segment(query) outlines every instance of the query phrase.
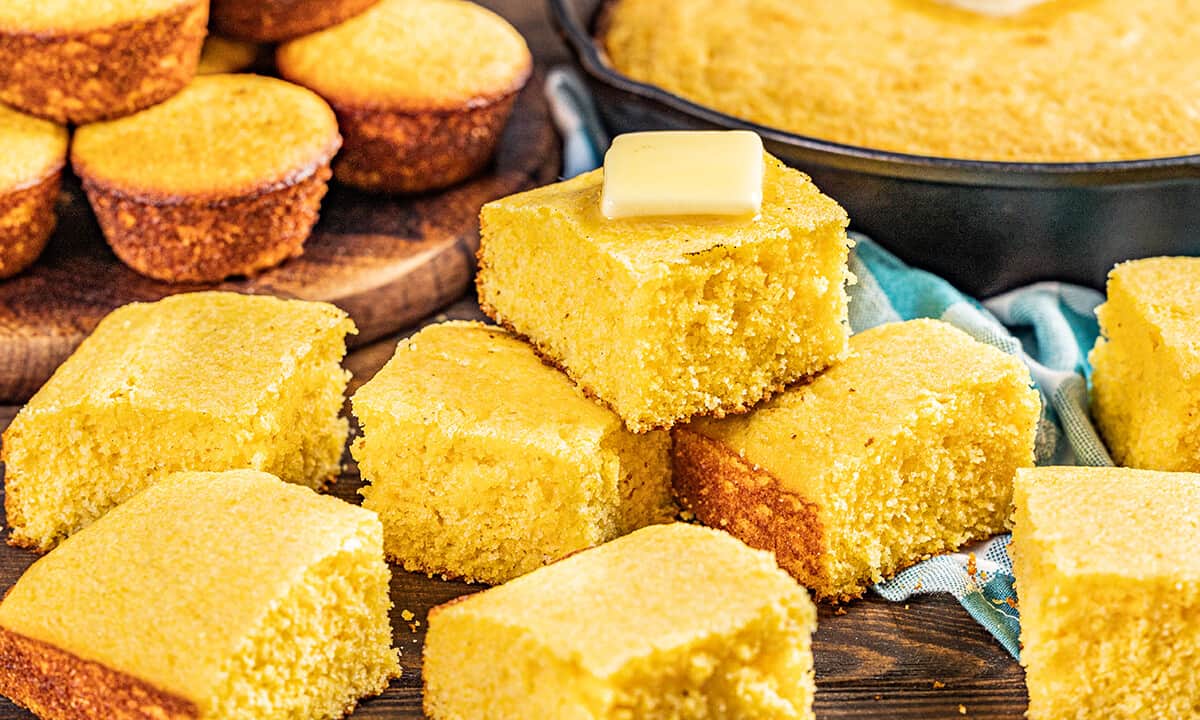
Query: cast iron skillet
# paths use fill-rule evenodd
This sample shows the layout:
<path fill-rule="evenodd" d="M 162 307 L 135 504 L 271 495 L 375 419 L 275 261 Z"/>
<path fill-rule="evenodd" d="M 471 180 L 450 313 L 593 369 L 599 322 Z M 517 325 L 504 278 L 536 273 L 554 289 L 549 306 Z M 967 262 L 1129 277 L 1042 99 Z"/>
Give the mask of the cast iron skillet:
<path fill-rule="evenodd" d="M 759 132 L 770 152 L 811 175 L 821 189 L 839 201 L 849 211 L 853 227 L 876 239 L 906 261 L 938 273 L 968 293 L 984 297 L 1036 280 L 1065 280 L 1101 288 L 1111 267 L 1121 260 L 1158 255 L 1200 255 L 1200 155 L 1116 162 L 1076 163 L 1024 163 L 975 161 L 918 156 L 838 144 L 768 128 L 703 107 L 656 87 L 631 80 L 614 71 L 593 35 L 594 23 L 605 0 L 548 0 L 552 17 L 585 72 L 605 122 L 614 133 L 654 129 L 744 128 Z"/>

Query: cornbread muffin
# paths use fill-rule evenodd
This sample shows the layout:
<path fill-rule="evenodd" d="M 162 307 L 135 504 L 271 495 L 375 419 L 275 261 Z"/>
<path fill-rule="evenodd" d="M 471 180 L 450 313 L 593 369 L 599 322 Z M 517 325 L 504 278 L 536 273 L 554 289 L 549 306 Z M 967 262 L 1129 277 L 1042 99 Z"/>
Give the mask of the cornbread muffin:
<path fill-rule="evenodd" d="M 1124 466 L 1173 471 L 1200 471 L 1200 257 L 1159 257 L 1120 264 L 1109 274 L 1107 302 L 1096 309 L 1103 334 L 1090 355 L 1093 371 L 1092 414 L 1116 463 Z"/>
<path fill-rule="evenodd" d="M 1101 161 L 1185 155 L 1200 152 L 1200 116 L 1194 103 L 1200 92 L 1200 4 L 1175 0 L 1102 0 L 1044 2 L 1015 15 L 999 16 L 962 10 L 963 0 L 753 0 L 615 0 L 600 24 L 603 47 L 620 73 L 740 118 L 827 141 L 913 154 L 981 160 L 1066 162 Z"/>
<path fill-rule="evenodd" d="M 257 42 L 279 42 L 319 31 L 347 20 L 375 4 L 379 0 L 212 0 L 211 9 L 212 26 L 218 32 L 231 37 Z"/>
<path fill-rule="evenodd" d="M 173 296 L 155 303 L 131 303 L 108 315 L 17 415 L 3 436 L 6 511 L 11 529 L 9 543 L 45 551 L 172 471 L 248 468 L 270 472 L 288 481 L 317 488 L 337 476 L 349 424 L 339 415 L 349 374 L 340 367 L 346 337 L 355 327 L 344 313 L 331 305 L 207 291 Z"/>
<path fill-rule="evenodd" d="M 531 54 L 519 33 L 498 15 L 465 0 L 383 0 L 364 13 L 337 26 L 284 44 L 277 52 L 277 63 L 281 76 L 314 90 L 332 104 L 347 142 L 334 167 L 337 180 L 369 191 L 416 192 L 446 187 L 479 172 L 492 156 L 519 91 L 531 75 Z"/>
<path fill-rule="evenodd" d="M 816 612 L 806 592 L 777 567 L 770 554 L 753 550 L 720 531 L 678 523 L 651 527 L 545 567 L 502 586 L 435 608 L 429 615 L 429 630 L 424 650 L 425 712 L 436 720 L 558 718 L 689 720 L 707 718 L 812 718 L 813 679 L 810 635 L 816 625 Z"/>
<path fill-rule="evenodd" d="M 68 134 L 66 129 L 50 122 L 32 117 L 0 105 L 0 145 L 5 151 L 0 165 L 0 278 L 11 277 L 31 265 L 42 252 L 56 224 L 54 209 L 67 152 Z"/>
<path fill-rule="evenodd" d="M 0 4 L 0 100 L 26 112 L 61 123 L 81 124 L 128 115 L 174 95 L 193 78 L 206 32 L 209 3 L 205 0 L 10 0 Z"/>
<path fill-rule="evenodd" d="M 351 449 L 369 486 L 363 487 L 364 506 L 378 513 L 384 525 L 386 554 L 407 569 L 489 583 L 501 583 L 570 553 L 606 541 L 652 523 L 669 522 L 676 512 L 670 489 L 669 436 L 664 432 L 636 436 L 624 429 L 618 416 L 588 400 L 562 373 L 543 364 L 529 346 L 499 328 L 473 323 L 454 322 L 431 326 L 399 345 L 393 359 L 352 397 L 353 409 L 364 432 Z"/>
<path fill-rule="evenodd" d="M 205 40 L 197 69 L 197 75 L 233 73 L 246 70 L 255 65 L 264 46 L 253 43 L 210 35 Z"/>
<path fill-rule="evenodd" d="M 706 524 L 725 529 L 752 546 L 774 551 L 781 565 L 822 599 L 845 600 L 860 596 L 867 586 L 927 557 L 1003 531 L 1011 518 L 1012 479 L 1017 468 L 1032 466 L 1040 400 L 1024 364 L 940 321 L 917 320 L 878 327 L 850 338 L 851 356 L 808 383 L 793 388 L 746 416 L 717 420 L 702 419 L 674 431 L 674 486 L 682 504 Z"/>
<path fill-rule="evenodd" d="M 1022 654 L 1030 700 L 1028 716 L 1032 720 L 1132 720 L 1136 719 L 1191 720 L 1200 712 L 1200 687 L 1195 680 L 1200 661 L 1200 537 L 1200 475 L 1114 468 L 1050 467 L 1019 471 L 1015 491 L 1016 517 L 1011 547 L 1020 603 Z"/>
<path fill-rule="evenodd" d="M 380 522 L 372 513 L 260 472 L 240 470 L 221 473 L 179 473 L 144 491 L 31 566 L 0 603 L 0 692 L 43 718 L 205 719 L 333 719 L 350 712 L 360 698 L 381 693 L 400 670 L 389 621 L 389 570 L 383 559 Z"/>
<path fill-rule="evenodd" d="M 671 426 L 696 415 L 742 412 L 794 380 L 819 372 L 845 354 L 848 338 L 846 295 L 848 241 L 846 213 L 803 175 L 766 156 L 761 213 L 755 217 L 639 217 L 608 221 L 601 214 L 602 169 L 484 205 L 477 282 L 481 306 L 488 315 L 530 339 L 542 354 L 612 409 L 636 432 Z"/>
<path fill-rule="evenodd" d="M 139 273 L 165 281 L 217 281 L 232 275 L 250 275 L 300 254 L 313 226 L 330 176 L 330 162 L 341 143 L 334 114 L 318 96 L 304 89 L 279 80 L 251 75 L 211 75 L 199 77 L 171 100 L 129 117 L 79 128 L 72 144 L 71 158 L 109 244 L 120 259 Z"/>

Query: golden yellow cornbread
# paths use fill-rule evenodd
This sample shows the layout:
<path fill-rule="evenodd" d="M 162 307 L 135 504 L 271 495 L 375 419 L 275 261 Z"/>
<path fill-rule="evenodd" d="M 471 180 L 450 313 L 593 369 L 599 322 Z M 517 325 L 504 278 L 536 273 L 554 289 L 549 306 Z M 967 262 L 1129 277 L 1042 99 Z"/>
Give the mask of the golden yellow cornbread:
<path fill-rule="evenodd" d="M 314 90 L 333 105 L 347 143 L 334 166 L 338 180 L 364 189 L 393 192 L 414 192 L 447 186 L 478 172 L 492 155 L 517 95 L 532 71 L 532 57 L 522 37 L 510 24 L 490 11 L 465 0 L 383 0 L 360 15 L 331 28 L 281 45 L 276 57 L 281 76 Z"/>
<path fill-rule="evenodd" d="M 639 217 L 608 221 L 601 213 L 602 169 L 484 205 L 477 282 L 481 306 L 491 317 L 522 335 L 589 392 L 611 407 L 635 433 L 670 426 L 697 415 L 741 412 L 794 381 L 822 370 L 846 353 L 847 215 L 806 177 L 766 155 L 761 214 L 755 217 Z"/>
<path fill-rule="evenodd" d="M 1120 465 L 1157 470 L 1200 472 L 1200 257 L 1160 257 L 1121 263 L 1108 275 L 1108 300 L 1096 310 L 1102 333 L 1089 357 L 1093 366 L 1092 414 L 1114 460 Z"/>
<path fill-rule="evenodd" d="M 216 281 L 232 275 L 249 275 L 300 254 L 315 222 L 330 173 L 329 164 L 341 143 L 335 116 L 326 103 L 306 89 L 275 79 L 251 75 L 218 74 L 199 77 L 172 99 L 128 118 L 82 127 L 75 135 L 70 156 L 110 246 L 124 262 L 145 275 L 168 281 Z"/>
<path fill-rule="evenodd" d="M 212 0 L 211 12 L 213 29 L 229 36 L 257 42 L 277 42 L 316 32 L 345 21 L 367 9 L 379 0 Z"/>
<path fill-rule="evenodd" d="M 1011 547 L 1020 609 L 1022 652 L 1030 700 L 1028 716 L 1031 720 L 1136 720 L 1191 720 L 1200 709 L 1200 686 L 1195 681 L 1200 658 L 1200 521 L 1200 475 L 1115 468 L 1047 467 L 1019 471 L 1015 491 L 1016 516 Z"/>
<path fill-rule="evenodd" d="M 109 314 L 18 414 L 4 434 L 5 500 L 11 543 L 44 551 L 172 471 L 248 468 L 270 472 L 288 481 L 317 488 L 337 476 L 349 425 L 339 415 L 349 374 L 340 367 L 346 335 L 355 329 L 346 314 L 332 305 L 228 293 L 207 292 L 176 295 L 155 303 L 132 303 Z"/>
<path fill-rule="evenodd" d="M 33 564 L 0 602 L 0 692 L 44 718 L 154 720 L 333 720 L 351 711 L 360 698 L 380 693 L 400 671 L 389 622 L 389 571 L 383 559 L 380 522 L 372 513 L 260 472 L 241 470 L 221 473 L 179 473 L 145 491 Z"/>
<path fill-rule="evenodd" d="M 33 263 L 43 250 L 55 226 L 54 206 L 60 185 L 61 172 L 66 160 L 68 133 L 65 128 L 0 105 L 0 145 L 3 149 L 3 158 L 0 162 L 0 279 L 17 274 Z"/>
<path fill-rule="evenodd" d="M 233 73 L 243 71 L 251 67 L 258 59 L 264 46 L 254 43 L 210 35 L 205 40 L 197 69 L 197 75 Z"/>
<path fill-rule="evenodd" d="M 431 610 L 424 653 L 425 711 L 433 720 L 524 720 L 528 718 L 587 718 L 657 720 L 699 720 L 711 718 L 766 718 L 810 720 L 814 688 L 809 634 L 816 628 L 816 614 L 806 592 L 777 567 L 769 553 L 754 551 L 723 532 L 681 523 L 653 526 L 535 571 L 501 586 Z"/>
<path fill-rule="evenodd" d="M 912 563 L 1003 531 L 1011 519 L 1012 481 L 1017 468 L 1031 466 L 1041 401 L 1022 362 L 938 320 L 916 320 L 880 326 L 851 337 L 851 355 L 808 383 L 794 387 L 745 415 L 718 420 L 700 419 L 674 431 L 674 485 L 681 504 L 703 523 L 726 530 L 751 545 L 775 552 L 781 565 L 822 599 L 849 599 Z"/>
<path fill-rule="evenodd" d="M 0 4 L 0 100 L 24 111 L 56 122 L 81 124 L 127 115 L 159 102 L 179 91 L 194 75 L 206 30 L 208 7 L 206 0 L 12 0 Z"/>
<path fill-rule="evenodd" d="M 670 488 L 669 436 L 664 431 L 636 436 L 626 430 L 616 415 L 588 399 L 560 372 L 543 364 L 531 348 L 499 327 L 453 322 L 430 326 L 400 344 L 392 360 L 351 398 L 363 435 L 351 448 L 367 485 L 362 491 L 365 507 L 378 513 L 383 523 L 387 555 L 407 569 L 489 583 L 501 583 L 578 550 L 612 539 L 648 524 L 670 521 L 676 511 Z"/>
<path fill-rule="evenodd" d="M 615 0 L 601 23 L 601 40 L 614 66 L 623 74 L 740 118 L 824 140 L 920 155 L 1007 161 L 1100 161 L 1185 155 L 1200 152 L 1200 53 L 1200 5 L 1176 0 L 1054 0 L 1006 18 L 976 13 L 931 0 Z"/>

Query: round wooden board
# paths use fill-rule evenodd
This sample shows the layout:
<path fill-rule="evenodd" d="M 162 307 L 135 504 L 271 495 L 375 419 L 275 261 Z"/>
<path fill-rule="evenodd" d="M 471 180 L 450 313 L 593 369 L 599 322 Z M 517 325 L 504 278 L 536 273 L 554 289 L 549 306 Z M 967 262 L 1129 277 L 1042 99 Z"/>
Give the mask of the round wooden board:
<path fill-rule="evenodd" d="M 471 281 L 478 242 L 478 211 L 485 202 L 555 180 L 559 167 L 559 146 L 542 93 L 542 77 L 535 76 L 520 96 L 493 165 L 481 176 L 440 193 L 405 197 L 370 196 L 333 184 L 322 205 L 320 220 L 306 246 L 304 255 L 255 277 L 212 285 L 168 284 L 140 276 L 120 263 L 105 243 L 83 193 L 75 180 L 66 181 L 60 202 L 58 228 L 45 253 L 28 272 L 0 284 L 0 402 L 22 402 L 28 399 L 109 311 L 130 302 L 157 300 L 171 294 L 210 288 L 327 301 L 347 310 L 360 329 L 351 345 L 361 345 L 399 330 L 459 297 Z"/>

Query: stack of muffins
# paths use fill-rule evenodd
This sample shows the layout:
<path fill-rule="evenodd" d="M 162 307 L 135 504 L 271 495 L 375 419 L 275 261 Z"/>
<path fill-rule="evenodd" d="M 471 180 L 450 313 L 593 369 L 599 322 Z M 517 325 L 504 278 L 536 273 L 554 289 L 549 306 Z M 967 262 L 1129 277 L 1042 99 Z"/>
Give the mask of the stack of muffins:
<path fill-rule="evenodd" d="M 54 204 L 67 155 L 68 125 L 77 126 L 69 155 L 109 245 L 123 262 L 146 276 L 169 282 L 210 282 L 257 273 L 302 253 L 333 175 L 349 186 L 373 192 L 419 192 L 447 187 L 480 171 L 492 155 L 517 96 L 531 73 L 531 56 L 521 36 L 500 17 L 466 0 L 215 0 L 123 0 L 85 5 L 56 1 L 0 4 L 0 103 L 0 143 L 17 151 L 0 161 L 0 278 L 19 273 L 35 261 L 55 227 Z M 227 74 L 261 66 L 267 43 L 277 43 L 278 72 L 286 79 Z M 208 25 L 221 34 L 205 40 Z"/>

